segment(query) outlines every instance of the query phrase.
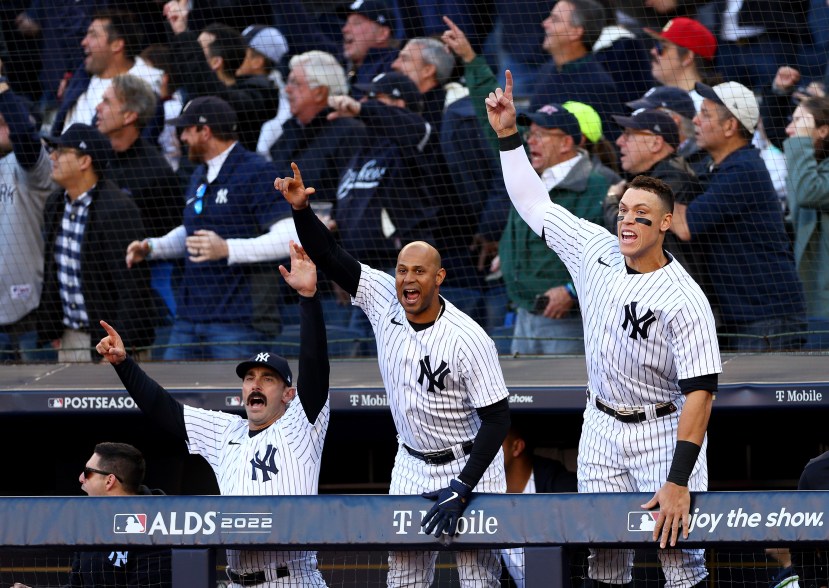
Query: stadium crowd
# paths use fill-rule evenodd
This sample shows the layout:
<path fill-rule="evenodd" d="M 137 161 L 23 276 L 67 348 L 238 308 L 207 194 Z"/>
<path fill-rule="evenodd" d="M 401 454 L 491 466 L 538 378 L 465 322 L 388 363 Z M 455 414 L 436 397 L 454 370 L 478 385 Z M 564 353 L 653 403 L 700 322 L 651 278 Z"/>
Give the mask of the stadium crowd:
<path fill-rule="evenodd" d="M 298 163 L 306 185 L 317 189 L 311 204 L 342 245 L 367 263 L 390 270 L 403 244 L 426 240 L 440 250 L 447 277 L 441 292 L 498 339 L 500 352 L 524 353 L 584 353 L 578 294 L 563 264 L 520 220 L 504 189 L 496 138 L 487 121 L 484 99 L 500 82 L 494 71 L 512 71 L 529 158 L 553 201 L 615 233 L 618 204 L 627 183 L 641 173 L 665 180 L 677 196 L 673 230 L 665 245 L 702 287 L 712 304 L 723 351 L 829 349 L 829 156 L 829 98 L 825 97 L 829 56 L 829 5 L 818 0 L 485 0 L 380 0 L 272 2 L 242 0 L 13 0 L 0 11 L 0 361 L 97 361 L 89 336 L 102 318 L 133 336 L 127 347 L 154 359 L 244 358 L 263 343 L 289 342 L 298 330 L 293 293 L 279 286 L 277 262 L 287 262 L 290 240 L 298 240 L 290 209 L 271 184 Z M 336 283 L 320 285 L 332 338 L 372 339 L 369 324 Z"/>

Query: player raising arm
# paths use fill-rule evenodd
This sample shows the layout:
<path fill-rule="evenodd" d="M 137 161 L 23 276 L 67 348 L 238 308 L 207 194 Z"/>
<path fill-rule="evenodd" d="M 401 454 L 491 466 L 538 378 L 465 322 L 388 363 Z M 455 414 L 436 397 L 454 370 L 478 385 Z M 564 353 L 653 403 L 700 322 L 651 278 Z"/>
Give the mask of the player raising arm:
<path fill-rule="evenodd" d="M 419 241 L 411 242 L 399 251 L 394 277 L 358 262 L 337 245 L 326 227 L 316 216 L 307 202 L 314 189 L 304 187 L 299 168 L 292 163 L 294 178 L 277 178 L 274 183 L 291 205 L 298 234 L 315 264 L 352 296 L 368 317 L 376 336 L 379 365 L 400 443 L 392 472 L 390 494 L 420 494 L 437 501 L 421 522 L 427 533 L 455 535 L 457 522 L 467 506 L 473 489 L 482 492 L 504 492 L 506 487 L 501 444 L 509 428 L 508 391 L 503 378 L 494 343 L 477 323 L 438 294 L 446 275 L 435 247 Z M 388 586 L 430 586 L 437 552 L 390 552 Z M 456 551 L 462 586 L 499 586 L 500 569 L 499 552 L 491 550 Z"/>
<path fill-rule="evenodd" d="M 674 550 L 680 529 L 687 539 L 691 491 L 707 490 L 706 432 L 713 399 L 722 367 L 711 307 L 700 288 L 662 246 L 672 220 L 673 194 L 665 183 L 642 175 L 631 181 L 620 202 L 616 238 L 603 228 L 576 217 L 549 200 L 546 189 L 528 161 L 516 124 L 511 72 L 507 71 L 504 90 L 498 88 L 485 100 L 491 125 L 499 137 L 503 173 L 510 199 L 525 222 L 561 257 L 571 275 L 579 296 L 583 316 L 588 377 L 588 397 L 578 455 L 578 487 L 580 492 L 655 492 L 643 508 L 660 508 L 653 535 L 663 549 L 659 555 L 670 587 L 685 588 L 699 584 L 706 576 L 703 550 Z M 632 550 L 591 550 L 588 576 L 599 583 L 625 584 L 631 581 Z"/>
<path fill-rule="evenodd" d="M 186 442 L 191 453 L 202 455 L 213 469 L 222 495 L 317 495 L 321 455 L 330 413 L 328 396 L 329 368 L 326 333 L 321 306 L 316 294 L 316 268 L 300 246 L 291 241 L 291 271 L 278 267 L 284 278 L 300 295 L 300 349 L 299 364 L 301 400 L 294 383 L 288 362 L 276 354 L 264 350 L 235 368 L 242 381 L 242 399 L 247 419 L 223 412 L 206 410 L 181 404 L 127 356 L 120 336 L 109 324 L 100 321 L 107 333 L 97 346 L 97 351 L 113 365 L 126 389 L 141 410 L 159 427 Z M 316 551 L 275 551 L 227 550 L 228 575 L 233 585 L 282 586 L 284 577 L 292 585 L 325 587 L 325 583 L 317 568 Z"/>

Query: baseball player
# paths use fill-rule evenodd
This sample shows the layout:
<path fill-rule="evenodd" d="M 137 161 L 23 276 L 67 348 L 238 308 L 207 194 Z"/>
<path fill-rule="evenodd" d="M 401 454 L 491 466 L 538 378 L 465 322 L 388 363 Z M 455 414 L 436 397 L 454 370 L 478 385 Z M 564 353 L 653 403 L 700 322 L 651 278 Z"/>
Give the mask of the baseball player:
<path fill-rule="evenodd" d="M 707 490 L 706 431 L 721 364 L 712 310 L 700 288 L 661 245 L 672 221 L 673 195 L 666 183 L 640 175 L 630 183 L 619 204 L 617 237 L 552 203 L 541 180 L 530 165 L 516 127 L 516 114 L 512 99 L 512 75 L 507 70 L 505 87 L 490 94 L 486 101 L 490 124 L 499 137 L 503 172 L 510 199 L 522 218 L 561 258 L 573 278 L 582 308 L 588 377 L 588 397 L 579 447 L 577 472 L 579 492 L 654 492 L 642 509 L 660 508 L 652 536 L 662 548 L 659 553 L 668 588 L 686 588 L 699 584 L 707 577 L 702 550 L 674 550 L 680 529 L 687 539 L 691 491 Z M 632 550 L 591 549 L 588 574 L 598 584 L 626 584 L 631 582 Z"/>
<path fill-rule="evenodd" d="M 234 415 L 182 405 L 126 355 L 120 336 L 109 324 L 100 321 L 107 333 L 97 346 L 98 352 L 114 366 L 126 389 L 142 411 L 159 426 L 187 443 L 190 452 L 203 456 L 213 468 L 222 495 L 317 495 L 321 455 L 330 413 L 328 396 L 329 370 L 326 335 L 321 306 L 316 296 L 316 268 L 301 247 L 291 242 L 291 271 L 278 267 L 284 278 L 299 294 L 301 335 L 299 366 L 301 377 L 301 398 L 293 384 L 293 378 L 287 360 L 266 350 L 237 366 L 236 372 L 242 380 L 242 399 L 247 419 Z M 316 551 L 275 551 L 227 550 L 228 574 L 232 586 L 280 587 L 285 586 L 324 587 L 325 583 L 317 567 Z"/>
<path fill-rule="evenodd" d="M 399 446 L 392 473 L 390 494 L 419 494 L 436 501 L 421 522 L 427 534 L 454 536 L 457 524 L 471 498 L 471 491 L 503 493 L 506 485 L 501 444 L 509 428 L 508 391 L 503 378 L 494 343 L 473 320 L 439 295 L 439 289 L 446 276 L 436 249 L 418 240 L 400 249 L 394 276 L 361 264 L 336 244 L 327 227 L 314 215 L 307 198 L 315 189 L 304 187 L 299 168 L 292 163 L 294 178 L 276 178 L 274 185 L 292 205 L 294 221 L 301 241 L 307 244 L 308 254 L 327 275 L 349 293 L 371 322 L 376 337 L 380 370 L 398 434 Z M 388 586 L 430 586 L 433 580 L 436 551 L 390 552 Z M 500 563 L 497 550 L 472 550 L 455 552 L 462 586 L 499 587 Z"/>

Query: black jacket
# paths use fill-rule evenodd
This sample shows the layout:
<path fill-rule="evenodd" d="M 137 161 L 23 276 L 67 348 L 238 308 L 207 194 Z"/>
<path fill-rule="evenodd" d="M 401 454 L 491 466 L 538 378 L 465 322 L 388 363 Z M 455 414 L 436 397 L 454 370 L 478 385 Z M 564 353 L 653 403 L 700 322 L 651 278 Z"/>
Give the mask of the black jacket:
<path fill-rule="evenodd" d="M 283 133 L 271 148 L 270 155 L 280 177 L 292 175 L 290 166 L 291 162 L 296 162 L 301 171 L 305 185 L 314 187 L 316 191 L 315 198 L 333 202 L 340 179 L 354 153 L 362 149 L 369 139 L 363 122 L 353 118 L 338 118 L 332 121 L 327 120 L 327 115 L 333 110 L 326 108 L 320 112 L 306 125 L 301 125 L 294 116 L 283 124 Z"/>
<path fill-rule="evenodd" d="M 104 333 L 98 323 L 102 318 L 124 335 L 127 349 L 150 345 L 153 340 L 157 312 L 150 286 L 149 268 L 147 264 L 138 264 L 129 270 L 125 263 L 126 248 L 131 241 L 143 239 L 146 235 L 140 212 L 133 200 L 109 181 L 101 180 L 92 191 L 93 200 L 88 212 L 81 248 L 81 280 L 84 299 L 89 317 L 89 329 L 92 334 Z M 62 305 L 60 297 L 55 252 L 55 242 L 60 229 L 65 206 L 64 191 L 59 189 L 48 197 L 44 210 L 45 256 L 43 290 L 38 316 L 39 339 L 43 342 L 60 338 L 64 330 Z"/>
<path fill-rule="evenodd" d="M 184 205 L 184 187 L 160 151 L 145 139 L 139 138 L 130 148 L 123 152 L 116 152 L 107 171 L 107 178 L 123 191 L 132 196 L 140 211 L 148 237 L 162 236 L 181 224 Z"/>

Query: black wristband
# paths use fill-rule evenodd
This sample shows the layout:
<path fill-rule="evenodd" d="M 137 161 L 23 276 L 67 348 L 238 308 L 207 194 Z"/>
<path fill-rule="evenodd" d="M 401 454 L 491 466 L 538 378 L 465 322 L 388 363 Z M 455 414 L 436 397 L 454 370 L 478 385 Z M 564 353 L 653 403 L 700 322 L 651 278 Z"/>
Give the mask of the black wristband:
<path fill-rule="evenodd" d="M 689 479 L 702 447 L 690 441 L 680 440 L 677 441 L 672 463 L 667 479 L 667 481 L 680 486 L 687 486 Z"/>
<path fill-rule="evenodd" d="M 499 138 L 499 151 L 510 151 L 522 146 L 523 145 L 523 141 L 520 133 L 517 132 L 513 134 L 506 137 Z"/>

